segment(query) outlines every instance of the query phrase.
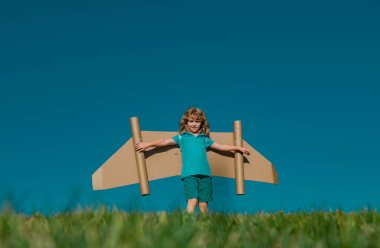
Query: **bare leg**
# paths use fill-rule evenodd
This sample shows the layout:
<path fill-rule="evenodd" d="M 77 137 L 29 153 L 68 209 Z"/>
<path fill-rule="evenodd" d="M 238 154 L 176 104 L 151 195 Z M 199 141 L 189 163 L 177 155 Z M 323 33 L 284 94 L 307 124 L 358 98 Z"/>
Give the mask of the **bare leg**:
<path fill-rule="evenodd" d="M 208 203 L 206 202 L 199 202 L 199 206 L 201 213 L 207 213 L 208 211 Z"/>
<path fill-rule="evenodd" d="M 195 198 L 191 199 L 190 198 L 187 202 L 187 212 L 190 213 L 194 213 L 196 207 L 198 203 L 198 200 Z"/>

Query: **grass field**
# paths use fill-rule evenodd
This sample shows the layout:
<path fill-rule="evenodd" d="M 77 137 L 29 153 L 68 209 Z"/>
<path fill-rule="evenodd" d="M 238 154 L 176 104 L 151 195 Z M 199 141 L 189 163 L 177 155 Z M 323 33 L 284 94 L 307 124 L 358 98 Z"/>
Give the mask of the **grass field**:
<path fill-rule="evenodd" d="M 192 215 L 179 211 L 168 213 L 164 212 L 156 213 L 131 213 L 118 210 L 108 210 L 104 207 L 100 207 L 95 210 L 91 209 L 80 209 L 70 212 L 65 212 L 50 216 L 46 216 L 36 213 L 30 216 L 8 212 L 0 213 L 0 247 L 68 247 L 72 248 L 83 247 L 242 247 L 380 247 L 380 213 L 373 210 L 364 210 L 356 212 L 346 213 L 339 211 L 324 212 L 320 211 L 289 213 L 284 212 L 247 214 L 226 214 L 210 213 L 206 215 Z"/>

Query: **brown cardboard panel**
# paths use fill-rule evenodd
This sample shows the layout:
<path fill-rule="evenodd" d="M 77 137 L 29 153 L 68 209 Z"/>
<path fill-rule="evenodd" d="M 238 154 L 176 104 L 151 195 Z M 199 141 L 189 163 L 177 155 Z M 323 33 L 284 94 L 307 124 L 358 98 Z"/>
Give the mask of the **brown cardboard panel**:
<path fill-rule="evenodd" d="M 138 183 L 138 177 L 132 139 L 130 139 L 117 151 L 92 175 L 93 189 L 96 190 L 108 189 Z M 181 158 L 180 149 L 176 146 L 153 148 L 149 150 L 145 151 L 145 157 L 148 176 L 149 181 L 174 176 L 180 175 L 181 171 Z M 278 184 L 277 174 L 271 162 L 264 157 L 249 145 L 247 142 L 243 141 L 243 145 L 250 153 L 250 155 L 244 155 L 244 179 L 254 181 Z M 230 152 L 221 152 L 210 149 L 207 154 L 213 175 L 230 178 L 235 178 L 234 159 L 234 153 Z M 150 141 L 163 138 L 166 139 L 173 137 L 178 132 L 169 132 L 141 131 L 143 141 Z M 209 135 L 218 143 L 223 144 L 233 145 L 233 133 L 213 132 Z"/>

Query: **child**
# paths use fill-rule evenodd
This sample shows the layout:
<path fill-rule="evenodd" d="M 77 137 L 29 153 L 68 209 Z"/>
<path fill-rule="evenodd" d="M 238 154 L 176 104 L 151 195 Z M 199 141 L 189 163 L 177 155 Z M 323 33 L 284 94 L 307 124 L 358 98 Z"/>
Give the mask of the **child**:
<path fill-rule="evenodd" d="M 212 178 L 209 164 L 207 158 L 206 149 L 210 147 L 217 150 L 224 151 L 243 152 L 241 153 L 249 154 L 248 150 L 242 147 L 223 145 L 216 143 L 209 137 L 210 129 L 205 113 L 200 108 L 191 107 L 185 112 L 180 121 L 179 134 L 169 139 L 161 139 L 150 142 L 140 142 L 135 145 L 135 150 L 141 152 L 150 147 L 158 147 L 178 144 L 181 150 L 182 162 L 182 168 L 181 179 L 184 184 L 184 188 L 187 201 L 187 212 L 193 213 L 197 205 L 199 204 L 199 208 L 202 213 L 208 213 L 208 202 L 212 200 Z"/>

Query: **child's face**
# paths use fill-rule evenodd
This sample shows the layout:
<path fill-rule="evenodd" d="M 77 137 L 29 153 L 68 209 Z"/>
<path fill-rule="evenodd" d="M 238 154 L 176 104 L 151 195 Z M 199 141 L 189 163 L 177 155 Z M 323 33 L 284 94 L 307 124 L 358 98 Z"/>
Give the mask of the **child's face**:
<path fill-rule="evenodd" d="M 198 133 L 200 131 L 201 123 L 201 119 L 197 116 L 191 115 L 187 123 L 187 128 L 190 133 Z"/>

